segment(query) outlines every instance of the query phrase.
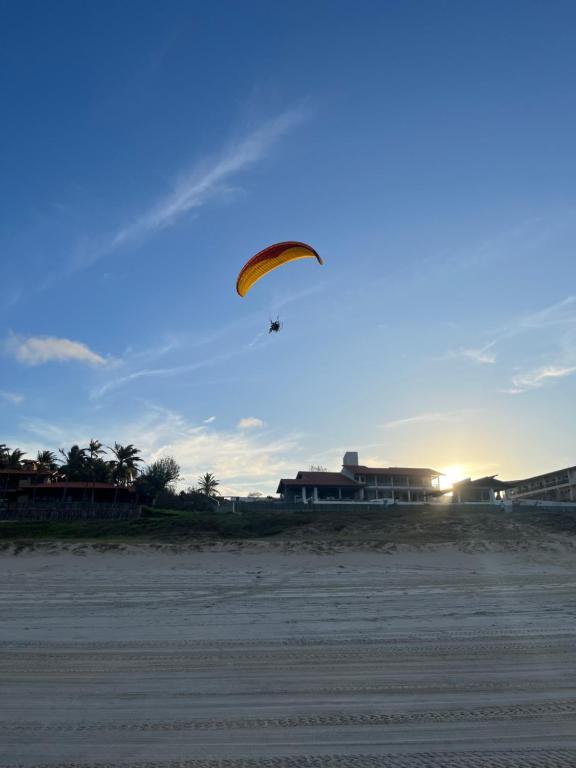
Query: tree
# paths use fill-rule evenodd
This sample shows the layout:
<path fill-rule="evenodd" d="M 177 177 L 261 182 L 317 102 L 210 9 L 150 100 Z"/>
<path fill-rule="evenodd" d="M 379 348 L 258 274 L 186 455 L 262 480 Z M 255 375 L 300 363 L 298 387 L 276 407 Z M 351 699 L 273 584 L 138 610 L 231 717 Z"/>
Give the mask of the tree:
<path fill-rule="evenodd" d="M 321 465 L 317 465 L 311 464 L 309 467 L 309 471 L 312 472 L 325 472 L 327 471 L 326 467 L 325 467 Z"/>
<path fill-rule="evenodd" d="M 112 469 L 112 473 L 114 480 L 117 484 L 126 485 L 134 480 L 138 473 L 137 463 L 143 460 L 137 455 L 141 452 L 131 444 L 124 446 L 115 442 L 114 448 L 110 448 L 115 458 L 111 463 Z"/>
<path fill-rule="evenodd" d="M 257 491 L 253 491 L 248 493 L 248 498 L 261 498 L 263 494 L 261 492 Z"/>
<path fill-rule="evenodd" d="M 136 482 L 136 487 L 140 494 L 150 499 L 152 504 L 154 504 L 159 494 L 167 489 L 180 478 L 180 467 L 173 457 L 163 457 L 152 463 L 141 473 Z"/>
<path fill-rule="evenodd" d="M 102 458 L 106 451 L 102 443 L 96 439 L 91 439 L 88 448 L 85 450 L 87 454 L 87 467 L 88 473 L 92 482 L 112 482 L 113 478 L 113 470 L 112 463 Z"/>
<path fill-rule="evenodd" d="M 52 451 L 48 450 L 43 450 L 37 452 L 36 462 L 39 470 L 43 470 L 56 471 L 57 467 L 57 462 L 56 456 Z"/>
<path fill-rule="evenodd" d="M 212 473 L 206 473 L 199 477 L 198 484 L 198 491 L 209 497 L 213 497 L 219 495 L 219 493 L 216 489 L 221 484 L 216 479 Z"/>
<path fill-rule="evenodd" d="M 8 465 L 10 453 L 9 447 L 5 444 L 0 444 L 0 468 L 6 468 Z"/>
<path fill-rule="evenodd" d="M 88 447 L 86 450 L 89 455 L 90 460 L 93 461 L 100 457 L 102 455 L 106 453 L 106 451 L 102 443 L 95 439 L 91 439 Z"/>
<path fill-rule="evenodd" d="M 0 444 L 0 468 L 17 469 L 21 467 L 21 462 L 22 458 L 25 454 L 25 452 L 19 449 L 15 449 L 11 450 L 6 444 Z"/>
<path fill-rule="evenodd" d="M 76 443 L 67 451 L 61 448 L 60 452 L 64 460 L 60 468 L 60 470 L 67 480 L 73 482 L 85 481 L 90 479 L 89 474 L 89 468 L 86 455 L 86 449 L 81 449 Z"/>

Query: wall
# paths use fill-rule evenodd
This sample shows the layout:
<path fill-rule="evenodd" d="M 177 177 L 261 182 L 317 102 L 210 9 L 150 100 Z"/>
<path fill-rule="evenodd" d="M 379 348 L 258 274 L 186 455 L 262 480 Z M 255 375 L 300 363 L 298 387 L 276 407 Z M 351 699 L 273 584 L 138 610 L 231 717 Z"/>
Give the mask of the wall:
<path fill-rule="evenodd" d="M 452 514 L 456 512 L 487 511 L 493 512 L 500 511 L 504 514 L 508 512 L 518 512 L 536 510 L 551 513 L 561 511 L 576 512 L 576 504 L 564 503 L 550 504 L 540 501 L 525 500 L 505 503 L 500 502 L 492 504 L 487 502 L 455 503 L 439 502 L 426 504 L 422 503 L 412 503 L 389 504 L 362 502 L 347 502 L 293 503 L 271 500 L 228 503 L 221 505 L 220 512 L 233 512 L 240 514 L 251 512 L 267 513 L 274 512 L 282 513 L 331 512 L 378 512 L 385 516 L 388 510 L 423 512 L 431 510 L 440 510 L 444 508 Z"/>

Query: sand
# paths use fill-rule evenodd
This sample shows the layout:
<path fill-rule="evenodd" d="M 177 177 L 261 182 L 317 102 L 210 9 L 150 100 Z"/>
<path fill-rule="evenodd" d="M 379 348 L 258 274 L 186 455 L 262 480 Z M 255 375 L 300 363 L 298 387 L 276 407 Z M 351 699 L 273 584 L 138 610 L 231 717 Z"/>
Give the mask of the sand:
<path fill-rule="evenodd" d="M 542 550 L 501 551 L 485 546 L 469 553 L 442 545 L 430 551 L 300 553 L 273 551 L 168 551 L 146 547 L 106 552 L 75 544 L 69 552 L 57 547 L 0 556 L 0 746 L 0 766 L 121 766 L 157 768 L 280 768 L 386 766 L 397 768 L 560 768 L 576 765 L 576 558 L 571 547 Z"/>

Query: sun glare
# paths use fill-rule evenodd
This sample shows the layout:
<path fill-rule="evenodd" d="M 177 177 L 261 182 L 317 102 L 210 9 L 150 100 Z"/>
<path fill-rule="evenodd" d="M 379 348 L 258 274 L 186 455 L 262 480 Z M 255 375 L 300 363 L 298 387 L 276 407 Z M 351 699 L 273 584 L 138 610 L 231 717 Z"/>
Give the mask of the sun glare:
<path fill-rule="evenodd" d="M 454 483 L 466 478 L 468 475 L 464 466 L 460 465 L 452 465 L 454 466 L 449 466 L 442 469 L 443 475 L 440 479 L 440 489 L 446 489 L 451 488 Z"/>

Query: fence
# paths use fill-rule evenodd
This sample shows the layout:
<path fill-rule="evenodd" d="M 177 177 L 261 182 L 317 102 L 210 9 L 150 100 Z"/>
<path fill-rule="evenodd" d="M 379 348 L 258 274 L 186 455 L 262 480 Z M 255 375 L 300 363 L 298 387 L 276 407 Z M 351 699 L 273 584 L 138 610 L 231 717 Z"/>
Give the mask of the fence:
<path fill-rule="evenodd" d="M 222 511 L 231 511 L 241 514 L 250 512 L 267 513 L 273 512 L 282 513 L 304 513 L 313 511 L 322 513 L 351 512 L 375 512 L 385 514 L 386 509 L 396 509 L 409 508 L 420 509 L 426 505 L 419 503 L 404 503 L 400 502 L 395 504 L 380 502 L 341 501 L 341 502 L 324 501 L 301 503 L 303 502 L 288 502 L 277 500 L 259 500 L 257 501 L 231 501 L 222 506 Z"/>
<path fill-rule="evenodd" d="M 10 509 L 0 509 L 0 521 L 22 522 L 27 521 L 66 521 L 89 520 L 127 520 L 138 519 L 141 515 L 141 507 L 133 504 L 110 504 L 102 503 L 92 504 L 69 502 L 65 503 L 27 504 L 22 504 Z"/>
<path fill-rule="evenodd" d="M 576 512 L 576 503 L 564 502 L 551 503 L 543 501 L 501 502 L 490 503 L 486 502 L 466 502 L 456 503 L 441 501 L 424 503 L 420 502 L 398 502 L 394 503 L 349 501 L 345 502 L 322 502 L 294 503 L 277 500 L 260 500 L 256 501 L 229 501 L 221 506 L 220 511 L 241 514 L 252 512 L 261 513 L 341 513 L 345 512 L 360 513 L 372 512 L 384 515 L 392 511 L 398 511 L 422 513 L 443 510 L 447 513 L 469 512 L 510 512 L 519 513 L 531 511 L 548 512 Z"/>

